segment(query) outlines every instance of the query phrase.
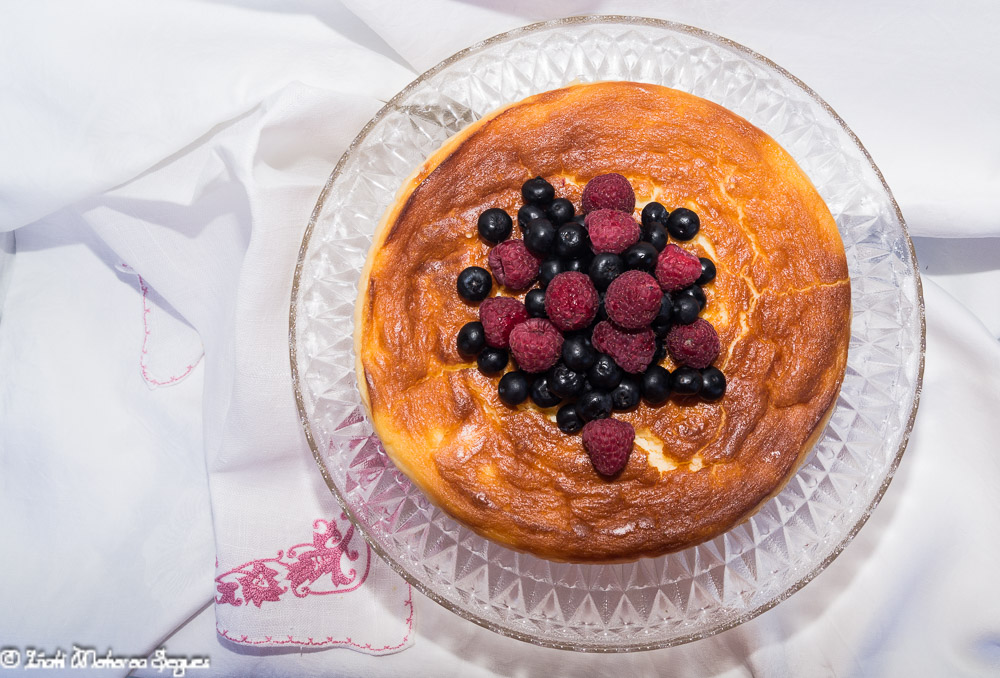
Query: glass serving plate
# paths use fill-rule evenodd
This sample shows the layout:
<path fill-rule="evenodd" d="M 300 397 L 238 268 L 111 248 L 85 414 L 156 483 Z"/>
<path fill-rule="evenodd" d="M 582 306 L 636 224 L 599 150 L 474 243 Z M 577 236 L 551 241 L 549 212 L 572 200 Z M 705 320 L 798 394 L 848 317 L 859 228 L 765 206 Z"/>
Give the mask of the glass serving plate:
<path fill-rule="evenodd" d="M 856 136 L 820 97 L 776 64 L 736 43 L 688 26 L 635 17 L 580 17 L 537 24 L 505 33 L 468 48 L 427 71 L 390 101 L 356 137 L 325 185 L 306 230 L 295 272 L 290 317 L 291 369 L 303 427 L 326 483 L 377 553 L 417 589 L 455 613 L 498 633 L 546 646 L 589 651 L 634 651 L 680 644 L 739 625 L 777 604 L 809 582 L 847 546 L 882 497 L 903 453 L 916 411 L 923 366 L 924 342 L 923 300 L 913 250 L 900 211 L 876 166 Z M 853 319 L 848 363 L 842 390 L 825 431 L 789 484 L 751 518 L 716 539 L 674 554 L 614 566 L 561 564 L 518 553 L 478 536 L 436 508 L 389 460 L 365 415 L 357 391 L 353 345 L 353 313 L 359 275 L 376 226 L 405 179 L 450 136 L 497 107 L 576 81 L 629 80 L 670 86 L 711 100 L 750 120 L 784 146 L 808 174 L 831 209 L 845 244 L 852 284 Z"/>

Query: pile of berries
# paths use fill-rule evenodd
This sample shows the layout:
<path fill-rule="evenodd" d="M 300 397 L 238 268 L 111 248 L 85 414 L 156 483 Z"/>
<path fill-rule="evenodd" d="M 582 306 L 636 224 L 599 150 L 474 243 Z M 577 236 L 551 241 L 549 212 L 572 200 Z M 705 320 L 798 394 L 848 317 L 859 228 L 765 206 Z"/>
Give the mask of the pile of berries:
<path fill-rule="evenodd" d="M 633 217 L 637 198 L 628 180 L 618 173 L 595 176 L 583 189 L 580 215 L 571 201 L 556 197 L 553 185 L 539 176 L 522 185 L 524 204 L 516 213 L 521 239 L 512 238 L 514 221 L 502 208 L 486 209 L 477 220 L 478 233 L 490 246 L 487 269 L 475 265 L 460 272 L 457 282 L 458 295 L 470 302 L 479 302 L 479 321 L 466 323 L 458 333 L 457 348 L 463 356 L 476 357 L 479 370 L 488 375 L 504 373 L 512 356 L 518 367 L 503 374 L 498 383 L 499 398 L 512 408 L 530 398 L 540 408 L 560 407 L 555 414 L 559 429 L 568 434 L 582 430 L 583 444 L 599 474 L 612 477 L 625 467 L 634 443 L 634 428 L 628 423 L 611 417 L 612 412 L 635 409 L 643 398 L 650 405 L 662 404 L 673 394 L 716 400 L 723 396 L 727 384 L 723 373 L 711 365 L 722 348 L 714 326 L 698 316 L 707 304 L 702 286 L 714 280 L 716 270 L 712 260 L 698 257 L 667 240 L 688 241 L 695 237 L 700 227 L 698 215 L 685 207 L 669 211 L 659 202 L 650 202 L 641 210 L 641 224 Z M 523 302 L 512 296 L 490 296 L 494 280 L 511 293 L 525 293 Z M 680 366 L 672 372 L 659 365 L 668 353 Z"/>

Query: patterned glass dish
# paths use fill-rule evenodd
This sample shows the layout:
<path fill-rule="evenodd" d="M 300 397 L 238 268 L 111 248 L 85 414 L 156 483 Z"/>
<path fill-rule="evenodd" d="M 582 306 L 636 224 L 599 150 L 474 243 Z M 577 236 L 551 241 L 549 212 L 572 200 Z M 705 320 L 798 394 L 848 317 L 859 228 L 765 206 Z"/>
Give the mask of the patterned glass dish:
<path fill-rule="evenodd" d="M 902 456 L 915 414 L 923 368 L 924 338 L 923 301 L 912 246 L 896 202 L 867 152 L 841 119 L 809 88 L 769 60 L 724 38 L 682 25 L 634 17 L 581 17 L 537 24 L 500 35 L 462 51 L 422 75 L 386 105 L 354 140 L 324 187 L 306 230 L 294 276 L 290 341 L 293 382 L 304 428 L 325 481 L 376 551 L 412 585 L 453 612 L 501 634 L 547 646 L 589 651 L 634 651 L 680 644 L 731 628 L 767 610 L 808 583 L 845 548 L 879 502 Z M 628 80 L 666 85 L 707 98 L 741 115 L 774 137 L 801 165 L 830 207 L 845 243 L 852 284 L 853 319 L 848 364 L 841 394 L 824 433 L 788 485 L 749 520 L 707 543 L 658 558 L 613 565 L 563 565 L 516 552 L 478 536 L 436 508 L 388 459 L 363 411 L 357 390 L 352 335 L 357 282 L 375 227 L 406 178 L 450 136 L 497 107 L 577 81 Z"/>

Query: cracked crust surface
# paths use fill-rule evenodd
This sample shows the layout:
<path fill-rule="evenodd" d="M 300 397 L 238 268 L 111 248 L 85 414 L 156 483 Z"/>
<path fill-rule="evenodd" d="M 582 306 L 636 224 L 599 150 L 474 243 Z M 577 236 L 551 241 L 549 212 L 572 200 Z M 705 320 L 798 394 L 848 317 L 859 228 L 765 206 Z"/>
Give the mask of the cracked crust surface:
<path fill-rule="evenodd" d="M 711 538 L 743 520 L 783 486 L 817 436 L 836 399 L 845 368 L 850 331 L 850 287 L 843 245 L 829 210 L 796 162 L 766 134 L 726 109 L 692 95 L 652 85 L 619 82 L 579 85 L 534 96 L 489 115 L 450 140 L 407 182 L 377 233 L 363 272 L 355 319 L 359 384 L 374 427 L 390 457 L 435 503 L 485 537 L 549 559 L 583 562 L 620 561 L 681 549 Z M 488 247 L 476 234 L 476 218 L 487 207 L 501 207 L 513 216 L 521 204 L 520 184 L 539 174 L 579 208 L 582 188 L 592 176 L 610 172 L 625 174 L 637 192 L 636 216 L 644 204 L 655 199 L 671 210 L 684 205 L 699 214 L 702 227 L 697 238 L 680 246 L 716 262 L 717 278 L 705 287 L 708 304 L 702 315 L 718 329 L 723 351 L 715 363 L 727 375 L 728 393 L 716 403 L 674 398 L 663 405 L 614 414 L 636 427 L 636 445 L 625 471 L 609 482 L 595 472 L 577 435 L 562 434 L 554 423 L 555 408 L 507 407 L 496 396 L 497 377 L 485 377 L 456 351 L 455 338 L 461 325 L 478 318 L 477 308 L 457 296 L 454 279 L 467 265 L 487 266 Z"/>

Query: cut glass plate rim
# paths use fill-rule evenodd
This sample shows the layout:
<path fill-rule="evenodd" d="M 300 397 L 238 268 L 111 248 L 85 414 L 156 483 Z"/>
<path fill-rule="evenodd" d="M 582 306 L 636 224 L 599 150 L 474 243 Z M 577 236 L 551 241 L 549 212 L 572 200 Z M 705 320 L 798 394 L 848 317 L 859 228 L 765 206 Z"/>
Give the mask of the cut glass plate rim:
<path fill-rule="evenodd" d="M 809 583 L 837 558 L 865 524 L 884 495 L 901 461 L 912 431 L 920 399 L 925 362 L 926 336 L 925 304 L 916 253 L 900 208 L 880 170 L 859 138 L 829 104 L 804 82 L 768 58 L 741 44 L 719 35 L 693 26 L 654 18 L 620 15 L 583 15 L 534 23 L 496 35 L 457 52 L 420 75 L 383 106 L 352 141 L 331 173 L 319 196 L 304 233 L 293 276 L 289 316 L 290 365 L 294 394 L 304 433 L 324 481 L 347 515 L 356 525 L 370 547 L 396 572 L 420 592 L 457 615 L 501 635 L 544 647 L 598 653 L 615 653 L 645 651 L 675 646 L 709 637 L 742 624 L 773 608 Z M 786 79 L 822 108 L 841 128 L 855 145 L 879 181 L 899 223 L 913 267 L 913 275 L 919 324 L 919 355 L 914 381 L 913 401 L 898 447 L 872 500 L 843 538 L 822 561 L 778 595 L 736 617 L 694 633 L 659 640 L 612 646 L 597 643 L 560 641 L 537 637 L 502 626 L 450 602 L 411 574 L 364 529 L 328 472 L 311 427 L 301 386 L 297 360 L 297 309 L 302 272 L 309 250 L 310 240 L 328 194 L 354 151 L 385 116 L 402 108 L 399 103 L 427 80 L 452 64 L 494 45 L 534 32 L 567 26 L 616 24 L 648 26 L 678 32 L 729 48 Z"/>

